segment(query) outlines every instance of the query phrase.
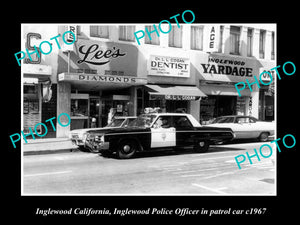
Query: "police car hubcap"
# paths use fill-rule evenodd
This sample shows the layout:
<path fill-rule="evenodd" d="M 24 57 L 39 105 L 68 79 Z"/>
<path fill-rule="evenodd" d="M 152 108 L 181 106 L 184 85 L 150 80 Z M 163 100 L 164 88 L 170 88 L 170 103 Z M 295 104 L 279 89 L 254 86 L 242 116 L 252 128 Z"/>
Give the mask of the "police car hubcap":
<path fill-rule="evenodd" d="M 205 145 L 205 142 L 199 142 L 199 146 L 202 147 Z"/>
<path fill-rule="evenodd" d="M 132 148 L 128 145 L 124 145 L 123 149 L 125 152 L 129 152 L 131 149 Z"/>

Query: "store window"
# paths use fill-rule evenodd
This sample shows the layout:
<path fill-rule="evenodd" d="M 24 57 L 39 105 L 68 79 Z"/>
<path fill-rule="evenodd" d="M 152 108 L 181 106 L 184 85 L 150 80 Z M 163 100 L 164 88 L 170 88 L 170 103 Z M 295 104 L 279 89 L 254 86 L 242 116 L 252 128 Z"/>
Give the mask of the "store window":
<path fill-rule="evenodd" d="M 237 97 L 235 96 L 222 96 L 210 95 L 207 97 L 202 99 L 200 103 L 200 123 L 203 124 L 207 124 L 211 122 L 214 118 L 222 116 L 232 115 L 236 115 L 237 113 Z"/>
<path fill-rule="evenodd" d="M 253 48 L 253 30 L 252 28 L 248 28 L 247 35 L 247 56 L 251 57 L 252 55 L 253 57 L 253 52 L 252 54 Z"/>
<path fill-rule="evenodd" d="M 137 91 L 137 114 L 139 115 L 143 113 L 144 113 L 144 89 L 142 88 L 138 88 Z"/>
<path fill-rule="evenodd" d="M 109 38 L 109 26 L 90 26 L 90 36 L 93 37 L 108 38 Z"/>
<path fill-rule="evenodd" d="M 191 49 L 198 50 L 203 50 L 203 26 L 191 26 Z"/>
<path fill-rule="evenodd" d="M 23 93 L 23 121 L 23 129 L 24 133 L 28 133 L 29 131 L 29 127 L 33 127 L 38 123 L 40 123 L 41 119 L 41 112 L 40 108 L 41 104 L 39 87 L 41 87 L 37 84 L 24 84 Z M 37 128 L 37 132 L 41 132 L 41 129 L 39 125 Z"/>
<path fill-rule="evenodd" d="M 246 97 L 242 96 L 243 97 L 238 96 L 237 98 L 236 109 L 236 115 L 246 115 Z"/>
<path fill-rule="evenodd" d="M 23 113 L 25 114 L 34 113 L 32 114 L 39 113 L 39 106 L 38 89 L 38 85 L 24 85 L 24 94 L 23 109 Z"/>
<path fill-rule="evenodd" d="M 135 41 L 134 37 L 135 27 L 136 26 L 119 26 L 119 40 L 130 41 Z"/>
<path fill-rule="evenodd" d="M 236 55 L 240 54 L 239 50 L 240 40 L 240 27 L 234 26 L 230 26 L 230 54 L 232 54 Z"/>
<path fill-rule="evenodd" d="M 71 116 L 77 116 L 79 117 L 88 116 L 88 99 L 71 99 Z"/>
<path fill-rule="evenodd" d="M 172 26 L 172 28 L 170 32 L 169 33 L 169 47 L 176 47 L 181 48 L 182 46 L 182 31 L 183 27 L 181 25 L 179 29 L 177 25 L 176 26 Z"/>
<path fill-rule="evenodd" d="M 271 60 L 275 60 L 275 32 L 272 32 L 271 43 L 272 41 L 271 46 Z"/>
<path fill-rule="evenodd" d="M 218 52 L 220 53 L 224 52 L 222 51 L 223 45 L 223 36 L 224 26 L 221 25 L 220 28 L 220 35 L 218 48 Z"/>
<path fill-rule="evenodd" d="M 259 58 L 263 59 L 265 56 L 265 43 L 266 31 L 264 30 L 260 30 L 259 43 Z"/>
<path fill-rule="evenodd" d="M 155 30 L 154 26 L 150 25 L 151 26 L 145 26 L 150 33 L 151 39 L 150 41 L 149 35 L 145 35 L 145 42 L 146 44 L 159 45 L 160 43 L 160 39 L 156 32 L 153 30 Z M 159 29 L 156 30 L 159 32 Z"/>
<path fill-rule="evenodd" d="M 82 98 L 74 96 L 75 97 L 71 96 L 71 120 L 72 118 L 71 125 L 71 130 L 76 129 L 88 128 L 89 126 L 89 120 L 88 122 L 89 115 L 89 111 L 88 102 L 89 102 L 88 98 Z"/>

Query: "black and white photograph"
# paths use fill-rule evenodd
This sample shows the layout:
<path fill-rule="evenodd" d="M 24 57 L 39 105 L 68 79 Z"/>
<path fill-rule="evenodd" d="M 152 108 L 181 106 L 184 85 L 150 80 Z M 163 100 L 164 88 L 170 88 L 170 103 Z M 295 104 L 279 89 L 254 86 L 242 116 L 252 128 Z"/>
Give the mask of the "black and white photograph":
<path fill-rule="evenodd" d="M 21 24 L 21 50 L 15 54 L 16 66 L 21 66 L 22 80 L 21 90 L 22 132 L 10 135 L 12 146 L 20 142 L 22 147 L 22 195 L 28 196 L 43 195 L 130 195 L 145 196 L 150 195 L 173 196 L 179 195 L 222 196 L 253 195 L 276 196 L 276 157 L 277 153 L 276 136 L 276 85 L 278 81 L 276 55 L 276 43 L 277 31 L 275 23 L 226 23 L 222 24 L 194 23 L 195 15 L 191 10 L 187 10 L 175 20 L 163 20 L 159 23 L 100 24 L 96 23 L 60 24 Z M 281 66 L 288 75 L 294 72 L 295 66 L 291 61 Z M 287 147 L 293 146 L 294 135 L 284 137 Z"/>
<path fill-rule="evenodd" d="M 3 109 L 6 115 L 1 117 L 7 129 L 3 176 L 4 214 L 11 222 L 22 220 L 34 224 L 71 222 L 85 223 L 127 223 L 127 219 L 151 223 L 152 217 L 155 223 L 175 219 L 177 223 L 212 223 L 216 220 L 224 222 L 271 222 L 280 218 L 290 218 L 297 215 L 298 207 L 291 204 L 297 197 L 297 166 L 298 154 L 296 149 L 297 109 L 298 90 L 296 77 L 298 48 L 296 15 L 292 9 L 297 8 L 288 2 L 267 4 L 248 2 L 200 2 L 194 7 L 173 2 L 164 8 L 160 2 L 122 2 L 109 2 L 108 7 L 102 2 L 66 2 L 42 4 L 31 1 L 26 8 L 21 7 L 3 20 L 5 28 L 2 44 L 6 49 L 2 66 L 6 71 L 2 73 Z"/>

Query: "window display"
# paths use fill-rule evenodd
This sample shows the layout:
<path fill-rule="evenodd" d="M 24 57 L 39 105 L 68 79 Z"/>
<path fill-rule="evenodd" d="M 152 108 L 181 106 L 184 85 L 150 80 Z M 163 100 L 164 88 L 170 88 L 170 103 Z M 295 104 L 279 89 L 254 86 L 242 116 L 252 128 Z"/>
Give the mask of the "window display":
<path fill-rule="evenodd" d="M 88 116 L 88 99 L 71 99 L 71 116 L 79 116 L 77 117 L 83 116 L 81 117 L 85 116 Z"/>
<path fill-rule="evenodd" d="M 247 115 L 245 114 L 246 110 L 246 100 L 244 96 L 242 97 L 237 97 L 236 113 L 236 115 Z"/>

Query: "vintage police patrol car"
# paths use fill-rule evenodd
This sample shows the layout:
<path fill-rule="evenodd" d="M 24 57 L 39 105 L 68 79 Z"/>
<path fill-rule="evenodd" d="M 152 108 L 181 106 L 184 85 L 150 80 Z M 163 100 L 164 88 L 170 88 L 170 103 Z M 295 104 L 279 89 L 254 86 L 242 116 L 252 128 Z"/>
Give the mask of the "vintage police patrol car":
<path fill-rule="evenodd" d="M 193 146 L 195 151 L 200 152 L 205 152 L 209 149 L 209 144 L 216 142 L 224 141 L 234 139 L 234 132 L 229 128 L 202 127 L 196 119 L 191 114 L 175 113 L 151 113 L 141 115 L 131 122 L 129 123 L 127 127 L 97 131 L 89 131 L 85 143 L 85 147 L 89 148 L 92 151 L 96 152 L 100 151 L 104 155 L 110 154 L 116 152 L 119 158 L 130 158 L 138 151 L 146 151 L 152 149 L 187 146 Z"/>
<path fill-rule="evenodd" d="M 77 129 L 73 130 L 69 133 L 69 137 L 74 145 L 78 146 L 80 149 L 84 150 L 84 144 L 87 132 L 93 130 L 112 129 L 118 128 L 120 127 L 124 127 L 128 125 L 128 123 L 136 118 L 135 116 L 118 116 L 114 117 L 111 123 L 110 123 L 106 126 L 102 128 L 93 128 Z"/>

